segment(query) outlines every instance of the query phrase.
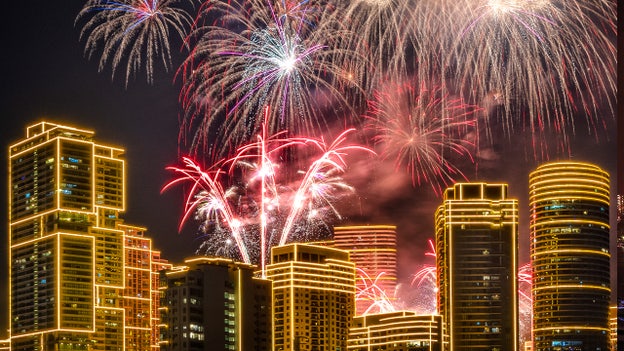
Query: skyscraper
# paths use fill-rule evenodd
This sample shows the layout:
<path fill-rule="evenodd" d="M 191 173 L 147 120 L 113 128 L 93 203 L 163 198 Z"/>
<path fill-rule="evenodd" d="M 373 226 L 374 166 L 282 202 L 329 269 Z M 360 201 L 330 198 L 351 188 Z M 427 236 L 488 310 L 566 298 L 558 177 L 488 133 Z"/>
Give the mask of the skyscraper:
<path fill-rule="evenodd" d="M 123 157 L 124 149 L 99 144 L 94 141 L 94 132 L 45 122 L 27 127 L 26 137 L 9 147 L 9 227 L 10 249 L 10 312 L 12 349 L 16 351 L 25 350 L 59 350 L 70 346 L 75 350 L 122 350 L 124 346 L 124 315 L 120 291 L 124 287 L 122 233 L 116 227 L 125 205 L 124 190 L 125 163 Z"/>
<path fill-rule="evenodd" d="M 454 351 L 467 350 L 518 350 L 517 256 L 518 204 L 517 200 L 508 198 L 507 184 L 459 183 L 447 189 L 444 194 L 443 202 L 438 208 L 435 215 L 436 261 L 439 290 L 438 295 L 438 309 L 443 317 L 444 333 L 448 338 L 445 342 L 445 346 Z"/>
<path fill-rule="evenodd" d="M 187 259 L 184 266 L 178 266 L 161 273 L 161 283 L 164 290 L 161 304 L 162 312 L 162 336 L 161 349 L 175 351 L 229 351 L 271 351 L 271 281 L 255 277 L 255 266 L 217 257 L 197 257 Z"/>
<path fill-rule="evenodd" d="M 610 261 L 609 242 L 609 174 L 597 166 L 587 163 L 567 161 L 543 164 L 529 175 L 530 233 L 530 253 L 532 265 L 533 325 L 534 350 L 609 350 Z"/>
<path fill-rule="evenodd" d="M 394 300 L 394 292 L 396 288 L 397 272 L 397 249 L 396 226 L 390 225 L 352 225 L 334 227 L 333 246 L 349 252 L 350 259 L 356 266 L 356 291 L 367 292 L 358 297 L 356 301 L 356 314 L 361 315 L 370 310 L 374 312 L 383 312 L 383 308 L 376 308 L 376 304 L 380 304 L 379 300 L 390 301 Z"/>
<path fill-rule="evenodd" d="M 266 268 L 266 277 L 273 281 L 273 350 L 292 351 L 316 351 L 347 350 L 347 339 L 353 318 L 355 305 L 355 265 L 351 262 L 347 251 L 321 246 L 294 243 L 282 246 L 273 247 L 271 251 L 271 262 Z"/>
<path fill-rule="evenodd" d="M 151 247 L 151 239 L 144 236 L 145 228 L 124 224 L 119 215 L 125 211 L 125 163 L 123 149 L 99 144 L 94 141 L 94 132 L 47 122 L 43 122 L 27 127 L 26 138 L 9 147 L 10 290 L 11 340 L 13 350 L 146 350 L 158 348 L 158 299 L 158 271 L 171 266 Z"/>

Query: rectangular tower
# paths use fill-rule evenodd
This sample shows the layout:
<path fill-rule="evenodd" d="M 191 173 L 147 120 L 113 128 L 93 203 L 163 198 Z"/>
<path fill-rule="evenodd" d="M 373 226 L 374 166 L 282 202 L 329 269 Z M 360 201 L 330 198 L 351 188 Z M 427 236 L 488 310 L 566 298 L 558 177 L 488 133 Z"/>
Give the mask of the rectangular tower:
<path fill-rule="evenodd" d="M 443 202 L 438 208 L 435 215 L 436 244 L 437 256 L 436 262 L 439 288 L 438 297 L 439 310 L 444 322 L 445 334 L 448 338 L 449 349 L 454 351 L 483 350 L 518 350 L 517 256 L 518 204 L 517 200 L 507 198 L 507 184 L 459 183 L 445 190 Z"/>
<path fill-rule="evenodd" d="M 162 299 L 161 305 L 162 313 L 162 333 L 161 350 L 184 351 L 271 351 L 271 281 L 264 279 L 256 278 L 254 272 L 255 266 L 217 257 L 197 257 L 185 260 L 185 266 L 177 266 L 161 273 Z"/>
<path fill-rule="evenodd" d="M 271 262 L 266 268 L 266 277 L 273 281 L 273 350 L 294 351 L 314 351 L 347 350 L 347 339 L 354 315 L 355 303 L 355 265 L 349 259 L 349 252 L 328 247 L 297 243 L 274 247 L 271 251 Z"/>
<path fill-rule="evenodd" d="M 123 312 L 120 301 L 120 291 L 123 287 L 123 253 L 122 232 L 115 228 L 125 205 L 124 179 L 125 165 L 123 149 L 99 144 L 94 141 L 94 132 L 46 122 L 42 122 L 27 127 L 25 138 L 9 147 L 9 229 L 10 251 L 10 301 L 11 341 L 13 350 L 59 350 L 71 345 L 76 350 L 123 350 Z"/>

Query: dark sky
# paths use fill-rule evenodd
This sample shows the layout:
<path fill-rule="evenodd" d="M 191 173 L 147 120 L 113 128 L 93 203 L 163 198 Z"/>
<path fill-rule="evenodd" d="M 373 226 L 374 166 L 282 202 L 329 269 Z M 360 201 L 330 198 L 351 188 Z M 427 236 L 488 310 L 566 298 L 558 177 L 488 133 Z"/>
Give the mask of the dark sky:
<path fill-rule="evenodd" d="M 127 211 L 123 216 L 128 224 L 146 226 L 156 248 L 162 250 L 164 258 L 177 262 L 192 254 L 198 244 L 192 228 L 179 234 L 177 228 L 181 212 L 181 193 L 176 189 L 161 195 L 160 190 L 172 174 L 164 168 L 177 162 L 177 147 L 179 108 L 178 98 L 179 87 L 172 72 L 156 71 L 154 85 L 146 85 L 142 74 L 125 89 L 123 79 L 111 80 L 110 70 L 99 73 L 97 60 L 87 60 L 83 54 L 83 45 L 79 41 L 79 28 L 74 26 L 74 20 L 83 5 L 83 1 L 10 1 L 3 6 L 4 18 L 0 25 L 2 91 L 0 109 L 3 125 L 0 131 L 0 140 L 4 146 L 2 161 L 6 166 L 8 145 L 25 136 L 25 126 L 41 120 L 69 124 L 96 131 L 97 142 L 121 146 L 126 149 L 128 185 Z M 407 277 L 414 272 L 428 249 L 426 240 L 432 237 L 434 208 L 441 202 L 428 188 L 414 189 L 405 176 L 378 170 L 363 182 L 353 181 L 361 200 L 358 204 L 361 216 L 347 214 L 347 219 L 393 222 L 397 224 L 400 237 L 399 276 Z M 465 171 L 471 180 L 510 183 L 510 194 L 520 200 L 521 221 L 526 221 L 528 173 L 539 163 L 525 153 L 523 135 L 515 135 L 491 145 L 494 161 L 480 161 L 478 170 Z M 580 135 L 572 139 L 572 154 L 574 159 L 594 162 L 608 171 L 616 180 L 616 122 L 606 117 L 609 129 L 597 140 Z M 4 257 L 0 266 L 0 296 L 5 296 L 8 272 L 6 219 L 7 209 L 5 200 L 0 207 L 0 222 L 5 223 L 4 230 L 0 231 L 0 257 Z M 520 235 L 520 263 L 528 261 L 527 226 L 522 225 Z M 6 298 L 0 298 L 0 339 L 5 329 L 8 317 L 1 311 L 8 311 Z M 0 186 L 0 198 L 6 198 L 6 186 Z M 174 68 L 178 67 L 181 55 L 175 55 Z M 0 182 L 6 184 L 6 170 Z"/>

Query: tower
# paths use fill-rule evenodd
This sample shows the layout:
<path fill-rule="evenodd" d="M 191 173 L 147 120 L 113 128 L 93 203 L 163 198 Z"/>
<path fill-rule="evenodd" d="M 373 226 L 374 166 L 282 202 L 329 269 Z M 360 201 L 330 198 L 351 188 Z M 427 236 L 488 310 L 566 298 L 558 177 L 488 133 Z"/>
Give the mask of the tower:
<path fill-rule="evenodd" d="M 122 233 L 116 227 L 125 205 L 124 181 L 125 165 L 123 149 L 96 143 L 91 131 L 45 122 L 41 122 L 27 127 L 26 137 L 9 147 L 9 229 L 10 251 L 10 301 L 11 341 L 13 350 L 55 350 L 70 347 L 76 350 L 122 350 L 124 346 L 124 314 L 121 302 L 120 290 L 124 287 Z"/>
<path fill-rule="evenodd" d="M 438 208 L 435 215 L 436 260 L 438 284 L 438 311 L 443 316 L 444 334 L 448 337 L 444 346 L 453 351 L 482 350 L 518 350 L 517 250 L 518 204 L 517 200 L 508 198 L 507 184 L 459 183 L 447 189 L 444 194 L 443 202 Z"/>
<path fill-rule="evenodd" d="M 176 351 L 224 350 L 243 351 L 271 351 L 271 284 L 269 280 L 255 277 L 255 266 L 222 258 L 204 256 L 185 259 L 185 264 L 160 273 L 163 292 L 161 305 L 162 313 L 162 336 L 161 349 Z"/>
<path fill-rule="evenodd" d="M 355 283 L 355 265 L 351 262 L 347 251 L 321 246 L 294 243 L 282 246 L 273 247 L 271 251 L 271 262 L 266 268 L 266 275 L 273 283 L 272 297 L 273 303 L 273 350 L 294 351 L 312 351 L 347 350 L 347 339 L 354 315 Z"/>
<path fill-rule="evenodd" d="M 566 161 L 548 163 L 540 166 L 529 175 L 530 237 L 530 254 L 532 266 L 533 330 L 534 350 L 609 350 L 610 261 L 609 242 L 609 174 L 597 166 L 587 163 Z"/>
<path fill-rule="evenodd" d="M 370 311 L 383 312 L 383 307 L 375 308 L 375 305 L 385 301 L 390 303 L 394 298 L 394 292 L 396 288 L 397 272 L 397 249 L 396 226 L 390 225 L 353 225 L 334 227 L 333 246 L 349 252 L 350 259 L 356 266 L 356 292 L 367 292 L 356 299 L 356 314 L 361 315 Z"/>

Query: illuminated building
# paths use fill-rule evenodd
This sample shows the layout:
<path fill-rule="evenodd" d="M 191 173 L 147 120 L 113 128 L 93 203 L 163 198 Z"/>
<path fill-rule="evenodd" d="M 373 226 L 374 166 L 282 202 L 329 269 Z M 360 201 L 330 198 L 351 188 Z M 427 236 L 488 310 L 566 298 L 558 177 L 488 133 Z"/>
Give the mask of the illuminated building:
<path fill-rule="evenodd" d="M 125 270 L 125 288 L 123 292 L 124 308 L 126 316 L 125 321 L 125 351 L 145 351 L 159 348 L 160 301 L 159 290 L 159 270 L 170 269 L 172 265 L 160 257 L 160 252 L 152 249 L 152 240 L 144 235 L 147 228 L 125 225 L 117 225 L 124 232 Z"/>
<path fill-rule="evenodd" d="M 355 317 L 349 334 L 347 351 L 371 351 L 375 350 L 396 351 L 442 351 L 442 319 L 440 315 L 420 315 L 410 311 L 398 311 L 389 313 L 371 314 Z"/>
<path fill-rule="evenodd" d="M 271 262 L 266 268 L 266 277 L 273 281 L 272 299 L 273 303 L 273 351 L 314 351 L 347 350 L 348 333 L 353 319 L 355 304 L 355 265 L 351 262 L 347 251 L 321 246 L 295 243 L 282 246 L 273 247 L 271 251 Z"/>
<path fill-rule="evenodd" d="M 438 208 L 435 215 L 436 246 L 437 256 L 436 261 L 438 285 L 438 309 L 443 317 L 446 338 L 444 346 L 454 351 L 467 350 L 517 350 L 519 345 L 518 326 L 517 263 L 518 200 L 508 198 L 507 184 L 459 183 L 447 189 L 444 194 L 443 202 Z"/>
<path fill-rule="evenodd" d="M 99 144 L 94 141 L 94 132 L 42 121 L 27 128 L 26 137 L 9 148 L 10 249 L 11 265 L 10 288 L 11 344 L 13 350 L 147 350 L 158 348 L 158 300 L 152 299 L 158 295 L 158 270 L 170 267 L 151 246 L 151 240 L 143 236 L 144 228 L 125 225 L 118 215 L 125 211 L 125 163 L 123 149 Z"/>
<path fill-rule="evenodd" d="M 271 281 L 254 277 L 255 266 L 218 257 L 197 257 L 185 260 L 185 266 L 175 266 L 169 270 L 161 272 L 161 287 L 163 291 L 161 305 L 162 332 L 161 350 L 181 351 L 210 350 L 271 351 Z"/>
<path fill-rule="evenodd" d="M 11 350 L 10 345 L 10 339 L 5 339 L 7 340 L 0 340 L 0 351 L 9 351 Z"/>
<path fill-rule="evenodd" d="M 119 221 L 119 213 L 125 210 L 123 149 L 94 143 L 93 132 L 45 122 L 27 127 L 26 137 L 9 147 L 9 203 L 11 348 L 15 351 L 74 349 L 79 350 L 122 350 L 124 346 L 124 314 L 120 292 L 124 288 L 122 232 L 116 227 Z"/>
<path fill-rule="evenodd" d="M 387 300 L 393 300 L 397 277 L 397 251 L 396 226 L 390 225 L 356 225 L 334 227 L 333 246 L 339 249 L 347 250 L 350 255 L 350 260 L 357 266 L 356 291 L 365 291 L 373 282 L 378 292 L 356 299 L 356 314 L 361 315 L 371 310 L 375 302 L 375 297 L 381 295 Z"/>
<path fill-rule="evenodd" d="M 533 332 L 534 350 L 609 350 L 610 263 L 609 242 L 609 175 L 597 166 L 585 163 L 568 161 L 543 164 L 529 174 L 530 236 L 530 253 L 532 266 Z"/>
<path fill-rule="evenodd" d="M 624 220 L 622 220 L 624 216 L 624 196 L 620 195 L 617 195 L 617 242 L 616 246 L 617 274 L 617 296 L 618 316 L 619 320 L 624 321 Z M 624 350 L 624 323 L 618 323 L 617 344 L 616 350 Z"/>

